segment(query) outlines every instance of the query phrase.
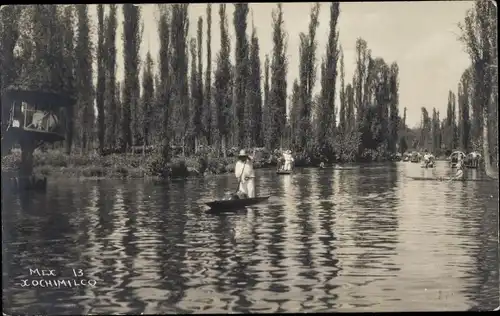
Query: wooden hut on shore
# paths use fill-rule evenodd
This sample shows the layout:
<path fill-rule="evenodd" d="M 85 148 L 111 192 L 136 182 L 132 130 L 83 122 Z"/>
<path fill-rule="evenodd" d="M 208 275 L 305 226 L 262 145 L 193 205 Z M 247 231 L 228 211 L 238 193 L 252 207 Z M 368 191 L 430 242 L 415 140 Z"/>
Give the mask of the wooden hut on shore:
<path fill-rule="evenodd" d="M 19 178 L 15 183 L 23 183 L 22 188 L 29 188 L 31 182 L 41 183 L 33 178 L 33 151 L 43 143 L 52 143 L 64 140 L 66 135 L 68 119 L 71 118 L 72 110 L 75 100 L 68 85 L 61 80 L 56 81 L 44 80 L 43 72 L 34 70 L 29 75 L 19 79 L 11 85 L 2 91 L 1 99 L 2 109 L 2 135 L 1 140 L 2 156 L 8 154 L 14 145 L 19 144 L 22 153 L 21 164 L 18 174 Z"/>

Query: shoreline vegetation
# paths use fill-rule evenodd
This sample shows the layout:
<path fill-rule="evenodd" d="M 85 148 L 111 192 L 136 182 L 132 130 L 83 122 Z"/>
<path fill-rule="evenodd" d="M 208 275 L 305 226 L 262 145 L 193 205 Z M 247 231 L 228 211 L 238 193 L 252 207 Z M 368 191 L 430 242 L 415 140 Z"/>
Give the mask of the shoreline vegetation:
<path fill-rule="evenodd" d="M 234 158 L 213 158 L 196 156 L 171 158 L 169 162 L 164 163 L 156 156 L 149 154 L 135 154 L 131 153 L 102 155 L 96 154 L 83 154 L 73 153 L 69 155 L 60 150 L 49 150 L 45 152 L 39 151 L 34 152 L 34 160 L 33 171 L 36 176 L 68 176 L 74 178 L 124 178 L 141 179 L 184 178 L 192 176 L 199 176 L 211 174 L 225 174 L 234 171 Z M 21 160 L 21 151 L 14 151 L 2 158 L 2 171 L 13 172 L 18 170 Z M 260 168 L 264 164 L 256 163 L 256 168 Z M 266 167 L 271 166 L 266 163 Z"/>
<path fill-rule="evenodd" d="M 236 159 L 233 148 L 226 157 L 215 157 L 205 154 L 184 157 L 180 156 L 173 158 L 167 163 L 163 163 L 155 151 L 144 153 L 140 152 L 130 153 L 117 153 L 105 155 L 73 153 L 69 155 L 58 149 L 38 150 L 34 152 L 34 175 L 41 177 L 66 177 L 82 179 L 149 179 L 153 180 L 172 179 L 179 179 L 204 176 L 229 174 L 233 173 Z M 278 159 L 281 155 L 278 151 L 271 153 L 259 147 L 255 152 L 254 169 L 271 169 L 276 168 Z M 10 153 L 2 158 L 2 174 L 17 173 L 21 162 L 21 152 L 15 149 Z M 295 159 L 295 167 L 319 167 L 320 161 L 316 159 L 311 159 L 299 154 Z M 327 163 L 340 165 L 365 163 L 370 161 L 359 161 L 345 162 L 337 160 Z M 396 157 L 384 158 L 380 157 L 375 162 L 384 162 L 399 161 Z M 437 161 L 447 160 L 445 157 L 438 157 Z"/>
<path fill-rule="evenodd" d="M 179 156 L 171 158 L 169 162 L 163 162 L 161 155 L 154 150 L 147 153 L 113 153 L 109 155 L 73 153 L 69 155 L 60 149 L 38 150 L 34 152 L 34 162 L 33 169 L 34 175 L 43 177 L 54 176 L 68 176 L 74 178 L 111 178 L 152 179 L 183 178 L 197 176 L 228 174 L 233 172 L 236 159 L 235 153 L 236 147 L 228 152 L 227 157 L 218 157 L 205 153 L 189 156 Z M 281 152 L 276 151 L 271 153 L 261 147 L 255 150 L 254 169 L 275 168 Z M 15 149 L 10 153 L 2 158 L 2 173 L 18 172 L 21 162 L 21 151 Z M 295 156 L 295 167 L 318 167 L 320 161 L 300 154 Z M 342 161 L 334 161 L 330 163 L 342 164 Z M 390 161 L 381 158 L 377 161 Z"/>

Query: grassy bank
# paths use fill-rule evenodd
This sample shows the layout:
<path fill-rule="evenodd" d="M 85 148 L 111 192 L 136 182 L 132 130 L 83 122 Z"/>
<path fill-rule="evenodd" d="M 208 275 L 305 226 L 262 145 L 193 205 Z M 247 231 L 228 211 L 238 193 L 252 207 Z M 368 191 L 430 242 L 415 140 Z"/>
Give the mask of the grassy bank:
<path fill-rule="evenodd" d="M 58 150 L 49 150 L 45 152 L 35 151 L 34 156 L 34 174 L 42 176 L 58 176 L 94 178 L 172 178 L 230 173 L 234 171 L 235 157 L 221 158 L 199 157 L 182 157 L 172 158 L 170 162 L 164 162 L 160 155 L 154 153 L 145 155 L 137 154 L 114 154 L 103 156 L 92 154 L 83 155 L 79 154 L 68 155 Z M 2 158 L 2 171 L 13 171 L 18 170 L 21 160 L 21 152 L 16 150 Z M 270 166 L 268 162 L 261 159 L 254 163 L 255 168 Z"/>

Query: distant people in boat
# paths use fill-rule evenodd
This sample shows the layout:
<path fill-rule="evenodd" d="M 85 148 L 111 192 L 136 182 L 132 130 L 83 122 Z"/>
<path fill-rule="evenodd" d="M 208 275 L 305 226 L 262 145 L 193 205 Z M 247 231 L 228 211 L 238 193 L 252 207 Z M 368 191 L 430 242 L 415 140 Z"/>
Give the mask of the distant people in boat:
<path fill-rule="evenodd" d="M 462 152 L 458 151 L 456 151 L 452 153 L 449 158 L 450 159 L 451 167 L 454 167 L 457 163 L 459 159 L 460 158 L 464 159 L 466 155 Z"/>
<path fill-rule="evenodd" d="M 237 194 L 238 198 L 255 198 L 255 174 L 253 166 L 253 159 L 243 148 L 239 153 L 237 161 L 235 167 L 235 175 L 239 182 L 239 186 Z"/>
<path fill-rule="evenodd" d="M 423 164 L 425 168 L 432 168 L 434 163 L 434 156 L 431 154 L 427 152 L 426 151 L 423 157 Z"/>
<path fill-rule="evenodd" d="M 455 180 L 463 180 L 464 178 L 464 165 L 463 158 L 460 154 L 458 157 L 457 165 L 456 163 L 457 172 L 453 178 Z"/>
<path fill-rule="evenodd" d="M 475 168 L 477 168 L 479 164 L 479 159 L 480 161 L 481 155 L 477 152 L 475 151 L 470 153 L 468 159 L 469 157 L 469 163 L 470 167 Z"/>
<path fill-rule="evenodd" d="M 277 167 L 278 171 L 282 171 L 284 169 L 285 161 L 284 153 L 282 153 L 280 157 L 278 159 L 277 163 Z"/>
<path fill-rule="evenodd" d="M 430 154 L 426 151 L 424 154 L 423 159 L 423 163 L 426 168 L 428 167 L 430 160 Z"/>
<path fill-rule="evenodd" d="M 281 170 L 286 171 L 291 171 L 293 165 L 294 159 L 292 155 L 290 150 L 286 150 L 283 154 L 284 162 L 283 169 Z"/>

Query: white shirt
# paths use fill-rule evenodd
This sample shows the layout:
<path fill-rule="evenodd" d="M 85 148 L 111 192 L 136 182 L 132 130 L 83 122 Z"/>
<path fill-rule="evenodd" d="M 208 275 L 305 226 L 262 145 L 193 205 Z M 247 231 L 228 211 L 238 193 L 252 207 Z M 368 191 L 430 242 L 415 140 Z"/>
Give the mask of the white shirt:
<path fill-rule="evenodd" d="M 235 169 L 235 176 L 239 181 L 241 176 L 241 181 L 245 181 L 247 179 L 245 178 L 250 178 L 255 177 L 255 174 L 252 162 L 250 161 L 243 162 L 239 160 L 236 162 Z"/>
<path fill-rule="evenodd" d="M 285 153 L 283 154 L 283 158 L 284 158 L 286 162 L 292 162 L 294 160 L 291 154 Z"/>

